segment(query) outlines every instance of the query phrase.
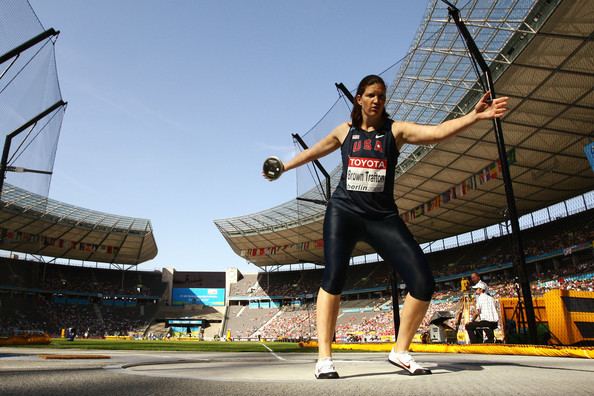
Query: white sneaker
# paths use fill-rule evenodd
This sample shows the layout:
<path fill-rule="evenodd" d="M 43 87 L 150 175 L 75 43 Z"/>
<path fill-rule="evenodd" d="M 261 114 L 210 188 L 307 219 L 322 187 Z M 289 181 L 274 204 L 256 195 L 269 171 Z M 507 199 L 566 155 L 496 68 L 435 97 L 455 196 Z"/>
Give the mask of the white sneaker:
<path fill-rule="evenodd" d="M 326 358 L 317 361 L 315 368 L 314 374 L 317 379 L 337 379 L 340 377 L 336 371 L 335 367 L 331 358 Z"/>
<path fill-rule="evenodd" d="M 421 366 L 415 361 L 411 355 L 405 352 L 403 353 L 398 353 L 393 350 L 389 354 L 388 361 L 392 364 L 407 371 L 409 375 L 425 375 L 432 374 L 430 370 L 425 368 Z"/>

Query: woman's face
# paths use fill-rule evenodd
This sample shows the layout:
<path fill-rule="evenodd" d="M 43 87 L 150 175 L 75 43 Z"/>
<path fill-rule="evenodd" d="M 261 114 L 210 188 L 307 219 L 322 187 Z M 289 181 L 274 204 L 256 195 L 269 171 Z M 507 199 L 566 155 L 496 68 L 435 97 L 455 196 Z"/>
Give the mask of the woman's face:
<path fill-rule="evenodd" d="M 369 118 L 374 118 L 383 114 L 386 100 L 386 95 L 384 85 L 377 83 L 370 85 L 366 87 L 362 95 L 357 95 L 357 100 L 358 104 L 362 107 L 363 114 Z"/>

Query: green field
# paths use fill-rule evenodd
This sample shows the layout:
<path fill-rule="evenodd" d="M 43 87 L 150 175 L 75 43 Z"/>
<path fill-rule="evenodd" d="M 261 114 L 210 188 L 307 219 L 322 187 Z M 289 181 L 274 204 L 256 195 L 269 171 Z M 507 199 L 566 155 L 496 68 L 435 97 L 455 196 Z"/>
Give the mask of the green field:
<path fill-rule="evenodd" d="M 78 339 L 74 341 L 69 341 L 59 338 L 53 338 L 50 345 L 36 345 L 20 346 L 26 348 L 32 348 L 36 347 L 62 349 L 117 350 L 144 350 L 167 351 L 219 352 L 267 352 L 267 350 L 262 344 L 266 345 L 275 352 L 315 352 L 315 349 L 306 348 L 302 348 L 296 343 L 272 342 L 259 343 L 257 342 L 219 342 L 197 341 L 153 341 L 129 340 Z"/>

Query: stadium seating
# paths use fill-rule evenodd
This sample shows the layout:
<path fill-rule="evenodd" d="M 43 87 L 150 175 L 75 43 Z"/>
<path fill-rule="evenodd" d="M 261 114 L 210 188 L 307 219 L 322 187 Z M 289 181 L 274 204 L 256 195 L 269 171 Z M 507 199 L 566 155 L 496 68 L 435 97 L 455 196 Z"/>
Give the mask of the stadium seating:
<path fill-rule="evenodd" d="M 315 309 L 309 305 L 298 308 L 286 307 L 281 310 L 278 315 L 274 316 L 272 320 L 256 332 L 268 340 L 277 340 L 281 339 L 288 340 L 305 340 L 311 338 L 315 335 L 316 331 Z"/>
<path fill-rule="evenodd" d="M 131 271 L 122 271 L 99 268 L 83 267 L 55 264 L 50 264 L 16 259 L 0 258 L 0 286 L 7 286 L 40 289 L 50 291 L 62 291 L 92 293 L 99 293 L 103 295 L 137 295 L 162 298 L 165 287 L 161 280 L 161 272 Z"/>
<path fill-rule="evenodd" d="M 19 330 L 42 330 L 52 336 L 60 336 L 61 329 L 72 327 L 77 329 L 79 336 L 87 332 L 89 337 L 102 337 L 108 335 L 126 335 L 130 332 L 143 332 L 153 318 L 157 304 L 144 304 L 142 314 L 140 306 L 130 307 L 116 307 L 90 303 L 82 299 L 74 303 L 56 303 L 49 297 L 42 295 L 27 295 L 2 293 L 0 297 L 0 316 L 2 320 L 0 326 L 0 334 L 8 335 Z"/>
<path fill-rule="evenodd" d="M 231 337 L 239 339 L 250 337 L 280 311 L 276 308 L 261 308 L 251 309 L 246 306 L 229 306 L 227 312 L 225 334 L 227 330 L 231 331 Z"/>
<path fill-rule="evenodd" d="M 8 334 L 17 330 L 42 330 L 53 336 L 59 336 L 62 328 L 75 327 L 81 336 L 86 333 L 91 337 L 126 334 L 130 332 L 142 332 L 153 318 L 156 311 L 157 304 L 165 290 L 165 286 L 161 281 L 161 272 L 130 271 L 125 273 L 115 270 L 42 263 L 10 258 L 0 258 L 0 334 Z"/>
<path fill-rule="evenodd" d="M 468 271 L 479 270 L 497 264 L 511 263 L 510 236 L 503 236 L 451 249 L 425 254 L 438 281 L 441 276 L 461 274 Z M 526 255 L 530 257 L 565 249 L 578 244 L 591 242 L 594 238 L 594 210 L 585 212 L 540 225 L 523 231 L 523 237 Z M 240 282 L 231 285 L 231 297 L 247 297 L 296 298 L 309 293 L 317 293 L 324 270 L 320 269 L 299 271 L 281 271 L 246 275 Z M 349 267 L 345 287 L 345 294 L 378 289 L 387 290 L 391 269 L 385 262 L 353 265 Z M 548 271 L 549 275 L 556 271 L 561 273 L 568 270 L 568 263 L 564 263 L 562 268 L 554 269 L 549 259 L 541 269 Z M 503 280 L 507 275 L 502 271 L 494 271 L 488 276 L 493 280 Z M 452 284 L 440 284 L 441 289 L 451 288 Z M 534 280 L 539 276 L 535 273 Z M 363 293 L 362 298 L 366 298 Z"/>
<path fill-rule="evenodd" d="M 570 247 L 582 244 L 590 244 L 594 238 L 594 211 L 585 212 L 523 231 L 523 237 L 526 256 L 541 256 L 540 265 L 528 264 L 533 295 L 538 296 L 554 288 L 594 291 L 594 264 L 591 247 L 575 253 Z M 341 310 L 337 323 L 337 340 L 364 340 L 373 341 L 393 335 L 393 316 L 388 287 L 390 269 L 384 262 L 349 266 Z M 511 261 L 510 236 L 504 236 L 456 248 L 426 254 L 436 277 L 476 270 Z M 304 296 L 304 291 L 315 293 L 319 286 L 322 269 L 297 271 L 285 271 L 247 275 L 241 288 L 232 289 L 231 296 L 268 297 L 285 296 L 285 300 Z M 265 326 L 256 332 L 268 339 L 301 339 L 315 333 L 315 304 L 308 303 L 301 308 L 285 307 Z M 441 282 L 420 328 L 421 333 L 428 330 L 429 320 L 436 311 L 457 311 L 460 306 L 459 279 L 454 282 Z M 483 279 L 489 283 L 489 293 L 497 299 L 503 297 L 516 297 L 513 272 L 495 269 L 483 274 Z M 234 319 L 233 326 L 239 329 L 244 327 L 243 314 Z M 230 307 L 236 313 L 242 307 Z M 246 337 L 256 326 L 249 327 Z M 465 326 L 463 318 L 460 326 Z"/>
<path fill-rule="evenodd" d="M 165 290 L 160 272 L 133 271 L 123 272 L 114 270 L 41 263 L 12 258 L 0 258 L 0 335 L 19 329 L 43 330 L 57 336 L 64 327 L 76 327 L 81 335 L 85 333 L 92 337 L 143 332 L 160 312 L 175 308 L 158 303 Z M 246 274 L 236 283 L 230 285 L 229 294 L 232 304 L 227 308 L 223 333 L 230 329 L 234 340 L 260 336 L 266 339 L 298 340 L 316 336 L 315 304 L 312 300 L 319 286 L 323 269 Z M 594 291 L 594 262 L 592 258 L 593 210 L 574 216 L 538 226 L 523 232 L 527 256 L 542 256 L 538 265 L 528 263 L 533 294 L 537 296 L 554 289 Z M 393 335 L 392 306 L 388 287 L 390 268 L 385 262 L 354 265 L 349 267 L 337 325 L 337 339 L 342 340 L 379 340 Z M 516 296 L 512 271 L 494 268 L 488 271 L 480 270 L 510 260 L 509 237 L 505 236 L 457 248 L 426 254 L 436 277 L 476 270 L 483 272 L 483 279 L 489 283 L 489 293 L 496 298 Z M 437 311 L 457 310 L 459 304 L 459 279 L 440 282 L 420 331 L 427 331 L 430 317 Z M 285 306 L 273 308 L 258 308 L 236 305 L 268 297 Z M 297 298 L 302 305 L 291 305 Z M 407 290 L 400 290 L 402 298 Z"/>

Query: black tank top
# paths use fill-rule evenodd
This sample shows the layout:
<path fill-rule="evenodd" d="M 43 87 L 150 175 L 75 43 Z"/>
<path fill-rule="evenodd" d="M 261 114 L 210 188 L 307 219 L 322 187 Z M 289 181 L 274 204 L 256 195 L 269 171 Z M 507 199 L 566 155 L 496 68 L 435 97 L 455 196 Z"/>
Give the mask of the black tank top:
<path fill-rule="evenodd" d="M 391 130 L 392 120 L 388 120 L 380 130 L 367 132 L 359 128 L 351 127 L 341 147 L 342 161 L 342 173 L 340 181 L 331 198 L 332 203 L 339 206 L 343 209 L 373 218 L 379 218 L 398 213 L 397 207 L 394 200 L 394 184 L 395 168 L 398 157 L 398 149 Z"/>

